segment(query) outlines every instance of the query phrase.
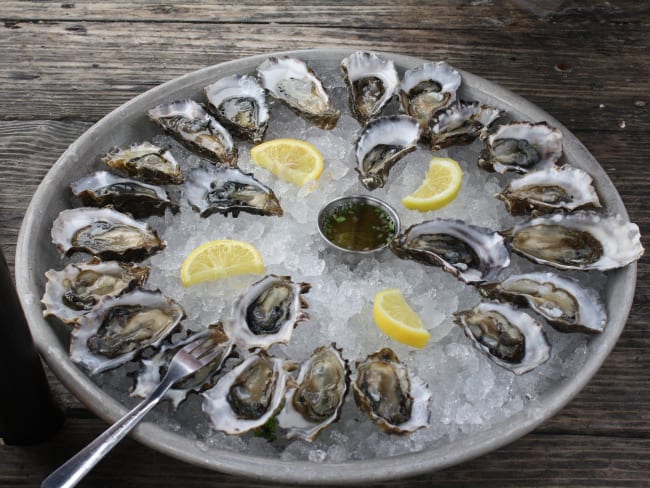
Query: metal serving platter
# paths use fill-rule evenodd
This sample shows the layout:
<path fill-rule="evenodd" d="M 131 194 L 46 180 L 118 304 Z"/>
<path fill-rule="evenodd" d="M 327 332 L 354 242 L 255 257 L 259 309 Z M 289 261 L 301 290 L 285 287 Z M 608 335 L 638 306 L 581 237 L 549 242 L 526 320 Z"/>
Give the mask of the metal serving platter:
<path fill-rule="evenodd" d="M 237 73 L 252 73 L 269 53 L 204 68 L 158 86 L 124 104 L 98 122 L 73 143 L 50 170 L 38 188 L 25 215 L 18 241 L 15 270 L 18 290 L 29 325 L 40 354 L 64 385 L 91 410 L 109 423 L 126 413 L 126 408 L 99 387 L 69 360 L 67 349 L 69 338 L 63 327 L 54 327 L 42 317 L 41 299 L 45 283 L 44 273 L 48 268 L 61 268 L 61 260 L 50 238 L 51 224 L 61 210 L 68 207 L 68 184 L 92 169 L 98 156 L 117 146 L 126 146 L 157 134 L 156 129 L 146 118 L 147 110 L 162 102 L 185 98 L 202 98 L 203 87 L 221 77 Z M 270 481 L 289 483 L 356 483 L 405 477 L 454 465 L 489 452 L 521 437 L 557 413 L 586 385 L 610 353 L 625 325 L 632 302 L 636 281 L 636 263 L 609 273 L 604 298 L 610 321 L 603 333 L 590 339 L 586 361 L 581 369 L 552 387 L 517 414 L 485 431 L 461 437 L 443 446 L 394 457 L 336 463 L 291 462 L 212 448 L 202 451 L 193 440 L 181 433 L 168 431 L 151 422 L 144 421 L 132 434 L 138 441 L 154 449 L 192 464 L 224 472 Z M 517 120 L 544 120 L 563 131 L 565 159 L 592 174 L 606 211 L 628 218 L 623 202 L 603 169 L 577 138 L 550 115 L 524 99 L 482 78 L 461 71 L 464 97 L 495 105 L 506 110 Z M 340 62 L 351 50 L 322 49 L 282 53 L 302 58 L 319 73 L 340 73 Z M 377 53 L 393 60 L 400 73 L 427 61 L 422 59 L 387 53 Z"/>

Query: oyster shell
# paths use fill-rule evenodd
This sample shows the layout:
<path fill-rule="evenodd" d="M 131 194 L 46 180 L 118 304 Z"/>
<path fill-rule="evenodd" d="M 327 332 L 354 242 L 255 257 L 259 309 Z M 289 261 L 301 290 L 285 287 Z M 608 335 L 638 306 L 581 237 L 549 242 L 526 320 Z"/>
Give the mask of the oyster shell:
<path fill-rule="evenodd" d="M 357 362 L 357 374 L 352 380 L 352 387 L 357 405 L 371 417 L 385 432 L 401 434 L 414 431 L 429 425 L 429 402 L 431 394 L 424 382 L 416 376 L 400 361 L 392 350 L 387 347 L 375 353 L 370 355 L 363 362 Z"/>
<path fill-rule="evenodd" d="M 397 72 L 392 61 L 382 59 L 372 52 L 362 51 L 357 51 L 342 60 L 341 66 L 348 89 L 350 109 L 355 118 L 364 125 L 371 119 L 377 116 L 393 96 L 399 84 Z"/>
<path fill-rule="evenodd" d="M 127 149 L 116 149 L 106 155 L 102 160 L 106 164 L 112 168 L 122 170 L 134 177 L 156 184 L 181 184 L 184 180 L 179 164 L 175 159 L 169 150 L 154 145 L 148 142 L 144 142 L 140 144 L 135 144 Z"/>
<path fill-rule="evenodd" d="M 433 219 L 412 226 L 403 233 L 397 236 L 390 246 L 392 251 L 401 259 L 412 259 L 427 265 L 441 266 L 443 270 L 452 274 L 465 283 L 473 283 L 494 280 L 498 275 L 510 262 L 510 254 L 504 242 L 503 237 L 487 228 L 470 225 L 460 220 L 446 219 Z"/>
<path fill-rule="evenodd" d="M 423 131 L 427 131 L 434 114 L 453 103 L 456 99 L 456 92 L 461 83 L 461 77 L 458 71 L 444 61 L 432 63 L 427 63 L 405 72 L 399 88 L 399 98 L 403 111 L 417 120 Z"/>
<path fill-rule="evenodd" d="M 71 189 L 74 195 L 80 198 L 83 204 L 89 206 L 111 206 L 120 212 L 129 212 L 137 218 L 146 217 L 152 215 L 164 215 L 165 209 L 171 206 L 171 201 L 166 191 L 160 187 L 151 185 L 127 178 L 120 177 L 105 171 L 98 171 L 71 184 Z"/>
<path fill-rule="evenodd" d="M 454 145 L 464 145 L 469 144 L 473 141 L 482 133 L 489 128 L 494 121 L 503 115 L 504 111 L 497 108 L 475 102 L 468 102 L 460 101 L 434 114 L 430 121 L 427 135 L 430 139 L 431 149 L 435 151 Z"/>
<path fill-rule="evenodd" d="M 268 125 L 269 113 L 264 89 L 260 85 L 256 78 L 246 75 L 233 75 L 221 79 L 214 83 L 209 85 L 204 89 L 211 111 L 220 122 L 235 134 L 255 144 L 262 142 Z"/>
<path fill-rule="evenodd" d="M 579 211 L 571 214 L 560 213 L 547 216 L 534 218 L 516 225 L 511 229 L 503 232 L 513 250 L 524 257 L 541 264 L 546 264 L 561 269 L 599 270 L 603 271 L 622 267 L 639 259 L 643 254 L 644 250 L 640 242 L 640 233 L 637 225 L 623 220 L 621 216 L 609 216 L 587 211 Z"/>
<path fill-rule="evenodd" d="M 215 386 L 202 394 L 204 398 L 202 406 L 203 410 L 209 417 L 213 429 L 230 434 L 241 434 L 262 426 L 278 412 L 282 405 L 286 390 L 287 383 L 291 376 L 289 372 L 296 368 L 297 364 L 293 361 L 272 357 L 262 351 L 257 354 L 252 355 L 219 379 Z"/>
<path fill-rule="evenodd" d="M 600 208 L 601 206 L 598 195 L 593 187 L 591 175 L 577 168 L 564 166 L 560 168 L 554 167 L 543 170 L 530 172 L 519 178 L 511 180 L 507 188 L 496 197 L 504 202 L 508 211 L 513 215 L 518 215 L 534 213 L 550 213 L 560 210 L 572 211 L 581 208 Z"/>
<path fill-rule="evenodd" d="M 548 272 L 534 272 L 511 276 L 499 283 L 482 284 L 479 290 L 482 295 L 494 299 L 502 299 L 518 305 L 527 305 L 541 315 L 555 328 L 563 332 L 582 332 L 597 333 L 602 332 L 607 323 L 607 316 L 605 308 L 594 290 L 582 286 L 577 281 Z"/>
<path fill-rule="evenodd" d="M 336 124 L 340 116 L 340 111 L 335 109 L 322 83 L 311 68 L 310 68 L 301 60 L 286 56 L 281 57 L 271 57 L 266 60 L 256 69 L 263 87 L 275 98 L 283 102 L 300 115 L 319 127 L 326 130 L 332 129 Z"/>
<path fill-rule="evenodd" d="M 118 297 L 107 297 L 92 311 L 78 319 L 71 336 L 70 351 L 71 360 L 93 374 L 114 368 L 130 360 L 147 347 L 160 345 L 165 338 L 175 330 L 185 315 L 182 306 L 158 291 L 149 291 L 137 289 Z"/>
<path fill-rule="evenodd" d="M 493 303 L 481 303 L 470 310 L 453 313 L 453 321 L 462 328 L 465 334 L 472 342 L 474 346 L 496 364 L 513 372 L 518 375 L 524 374 L 545 362 L 550 356 L 550 347 L 540 323 L 527 314 L 518 310 L 507 304 Z"/>
<path fill-rule="evenodd" d="M 237 151 L 230 134 L 214 117 L 207 113 L 200 104 L 192 100 L 182 100 L 159 105 L 150 110 L 148 114 L 151 119 L 189 148 L 198 152 L 212 161 L 235 167 L 237 162 Z"/>
<path fill-rule="evenodd" d="M 239 347 L 246 349 L 260 348 L 265 350 L 275 343 L 287 343 L 290 339 L 293 330 L 299 322 L 306 320 L 310 317 L 304 310 L 308 306 L 302 295 L 308 292 L 311 287 L 308 283 L 294 283 L 289 276 L 280 276 L 271 274 L 252 284 L 250 288 L 241 296 L 235 305 L 233 320 L 225 322 L 225 331 Z"/>
<path fill-rule="evenodd" d="M 206 217 L 214 213 L 231 214 L 236 217 L 240 211 L 261 215 L 280 216 L 284 213 L 279 202 L 272 190 L 254 178 L 252 174 L 243 172 L 237 168 L 221 166 L 203 165 L 190 171 L 189 176 L 185 184 L 185 196 L 194 210 L 199 212 L 201 217 Z"/>
<path fill-rule="evenodd" d="M 214 348 L 219 350 L 219 355 L 211 362 L 191 375 L 180 380 L 171 387 L 164 396 L 171 401 L 173 409 L 177 408 L 186 398 L 191 391 L 199 392 L 213 386 L 213 378 L 220 370 L 226 360 L 231 354 L 233 345 L 223 330 L 223 325 L 219 322 L 210 326 L 206 329 L 195 333 L 191 333 L 183 340 L 163 345 L 155 355 L 148 359 L 141 359 L 142 366 L 136 377 L 136 383 L 130 396 L 145 398 L 157 387 L 167 371 L 169 363 L 177 351 L 189 343 L 201 338 L 211 338 Z"/>
<path fill-rule="evenodd" d="M 98 258 L 94 257 L 86 263 L 69 263 L 61 272 L 51 269 L 45 273 L 47 280 L 44 295 L 41 301 L 45 307 L 43 317 L 55 316 L 65 323 L 75 323 L 79 317 L 93 309 L 101 299 L 107 296 L 118 296 L 136 287 L 143 287 L 149 275 L 149 267 L 143 267 L 133 264 L 114 261 L 101 262 Z"/>
<path fill-rule="evenodd" d="M 165 244 L 158 236 L 157 232 L 144 223 L 135 220 L 129 216 L 109 208 L 96 208 L 82 207 L 62 211 L 54 222 L 51 230 L 52 240 L 61 253 L 70 254 L 76 251 L 84 251 L 108 259 L 119 259 L 123 260 L 143 258 L 164 249 Z"/>
<path fill-rule="evenodd" d="M 357 171 L 362 184 L 369 190 L 384 186 L 391 168 L 402 158 L 407 154 L 415 150 L 421 133 L 420 128 L 416 120 L 407 116 L 389 116 L 377 118 L 368 123 L 358 140 L 356 146 Z"/>
<path fill-rule="evenodd" d="M 550 126 L 545 122 L 534 123 L 528 122 L 514 122 L 500 126 L 494 133 L 484 138 L 484 148 L 479 155 L 478 166 L 489 171 L 495 171 L 502 174 L 509 170 L 524 173 L 532 169 L 546 169 L 556 164 L 562 154 L 562 143 L 563 137 L 561 131 Z"/>
<path fill-rule="evenodd" d="M 348 374 L 347 361 L 342 357 L 341 351 L 333 344 L 316 348 L 310 357 L 302 364 L 298 375 L 296 388 L 287 390 L 284 407 L 278 416 L 278 422 L 280 426 L 289 430 L 287 438 L 298 438 L 311 442 L 317 437 L 320 432 L 339 418 L 341 410 L 348 388 Z"/>

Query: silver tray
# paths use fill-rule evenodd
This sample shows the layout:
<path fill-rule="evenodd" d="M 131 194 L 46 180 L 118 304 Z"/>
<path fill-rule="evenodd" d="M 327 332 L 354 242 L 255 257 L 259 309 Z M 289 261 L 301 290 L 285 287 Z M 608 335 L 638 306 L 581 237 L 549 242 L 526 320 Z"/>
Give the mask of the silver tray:
<path fill-rule="evenodd" d="M 127 409 L 98 386 L 69 360 L 67 351 L 68 337 L 63 328 L 54 328 L 43 318 L 40 301 L 45 285 L 44 272 L 51 267 L 60 268 L 60 257 L 50 241 L 51 224 L 61 210 L 68 207 L 68 183 L 90 171 L 99 155 L 116 146 L 124 146 L 157 134 L 155 127 L 145 119 L 147 110 L 160 103 L 183 98 L 202 98 L 202 87 L 223 76 L 253 72 L 269 53 L 208 67 L 160 85 L 126 103 L 109 114 L 88 130 L 68 148 L 48 173 L 38 188 L 25 215 L 18 241 L 15 266 L 17 287 L 30 328 L 40 354 L 63 384 L 92 411 L 109 423 L 124 415 Z M 462 437 L 442 446 L 396 457 L 335 463 L 290 462 L 212 448 L 206 451 L 198 448 L 195 440 L 145 421 L 132 434 L 138 441 L 156 450 L 192 464 L 224 472 L 265 480 L 288 483 L 354 483 L 405 477 L 450 466 L 487 453 L 523 436 L 557 413 L 584 387 L 602 364 L 614 346 L 625 325 L 633 299 L 636 280 L 636 263 L 609 273 L 604 299 L 609 315 L 609 322 L 604 332 L 588 341 L 588 358 L 581 369 L 548 390 L 537 400 L 526 405 L 522 411 L 487 430 Z M 551 116 L 524 99 L 480 77 L 462 71 L 464 96 L 506 109 L 514 118 L 526 120 L 544 120 L 563 131 L 565 159 L 592 174 L 606 211 L 628 218 L 623 202 L 603 169 L 577 138 Z M 299 57 L 307 62 L 319 73 L 340 73 L 339 63 L 351 50 L 322 49 L 280 53 Z M 393 60 L 399 71 L 421 65 L 425 60 L 396 54 L 378 53 Z"/>

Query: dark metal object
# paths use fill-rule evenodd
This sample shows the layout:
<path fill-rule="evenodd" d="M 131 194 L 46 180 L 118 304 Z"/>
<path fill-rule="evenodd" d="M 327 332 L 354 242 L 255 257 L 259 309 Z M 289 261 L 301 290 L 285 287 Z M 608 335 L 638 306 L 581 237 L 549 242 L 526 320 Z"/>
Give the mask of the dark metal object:
<path fill-rule="evenodd" d="M 1 394 L 0 409 L 0 436 L 6 444 L 23 445 L 35 444 L 46 439 L 59 429 L 64 419 L 63 414 L 54 401 L 38 354 L 28 328 L 4 255 L 0 249 L 0 390 Z"/>

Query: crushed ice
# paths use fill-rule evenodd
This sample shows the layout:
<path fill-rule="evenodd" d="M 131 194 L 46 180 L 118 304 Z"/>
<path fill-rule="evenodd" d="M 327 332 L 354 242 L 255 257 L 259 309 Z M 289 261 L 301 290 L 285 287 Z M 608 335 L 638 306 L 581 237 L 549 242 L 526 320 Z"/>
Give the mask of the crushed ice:
<path fill-rule="evenodd" d="M 179 278 L 180 265 L 191 250 L 208 240 L 230 238 L 248 241 L 260 250 L 268 273 L 291 275 L 294 281 L 306 281 L 314 285 L 307 297 L 311 319 L 296 327 L 290 345 L 272 347 L 271 353 L 304 361 L 317 346 L 335 341 L 351 364 L 388 345 L 432 390 L 430 426 L 407 436 L 384 435 L 355 405 L 351 394 L 347 397 L 341 420 L 323 432 L 315 442 L 287 441 L 280 430 L 272 443 L 249 434 L 239 437 L 211 431 L 197 395 L 192 396 L 174 413 L 165 404 L 152 413 L 160 425 L 196 441 L 197 448 L 205 452 L 211 448 L 225 449 L 290 461 L 301 460 L 322 463 L 392 456 L 447 444 L 462 436 L 488 429 L 506 420 L 579 369 L 586 359 L 588 338 L 580 334 L 562 334 L 544 326 L 553 350 L 551 360 L 521 378 L 493 364 L 467 341 L 459 328 L 451 323 L 451 313 L 474 306 L 481 299 L 473 287 L 464 285 L 440 269 L 398 259 L 387 250 L 361 259 L 344 258 L 327 247 L 317 234 L 316 215 L 327 201 L 342 195 L 367 192 L 357 180 L 353 147 L 361 128 L 347 110 L 347 93 L 340 77 L 324 77 L 343 114 L 334 131 L 315 128 L 280 104 L 272 103 L 272 120 L 265 140 L 286 137 L 308 140 L 322 151 L 327 166 L 317 184 L 299 188 L 278 179 L 266 170 L 253 166 L 249 156 L 250 144 L 239 142 L 239 166 L 275 190 L 285 212 L 283 218 L 254 216 L 242 212 L 237 218 L 215 215 L 203 220 L 182 200 L 180 214 L 148 219 L 168 243 L 164 252 L 149 259 L 153 268 L 148 287 L 158 288 L 181 303 L 187 311 L 186 325 L 198 329 L 230 316 L 232 303 L 258 276 L 241 276 L 184 288 Z M 399 213 L 404 228 L 431 217 L 460 218 L 472 224 L 498 229 L 508 228 L 514 220 L 493 196 L 500 191 L 509 177 L 481 172 L 476 165 L 480 142 L 467 147 L 453 147 L 435 154 L 458 159 L 465 175 L 458 198 L 441 210 L 425 213 L 404 209 L 400 200 L 420 186 L 432 155 L 423 145 L 394 166 L 386 186 L 371 193 L 392 205 Z M 399 287 L 430 330 L 432 339 L 424 349 L 418 351 L 390 340 L 373 325 L 372 299 L 377 291 L 390 287 Z M 112 395 L 130 406 L 137 401 L 127 396 L 136 366 L 131 364 L 95 378 Z M 200 160 L 167 136 L 154 137 L 153 143 L 169 145 L 185 172 Z M 570 273 L 603 293 L 607 278 L 601 272 Z M 515 256 L 504 275 L 536 269 L 534 265 Z M 396 112 L 395 101 L 387 111 Z"/>

